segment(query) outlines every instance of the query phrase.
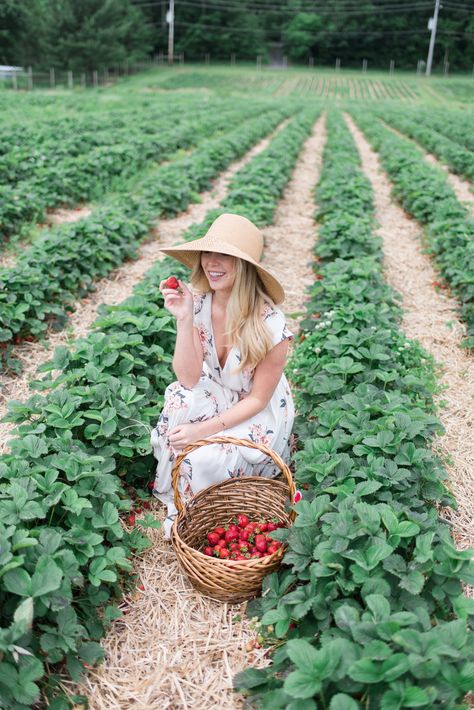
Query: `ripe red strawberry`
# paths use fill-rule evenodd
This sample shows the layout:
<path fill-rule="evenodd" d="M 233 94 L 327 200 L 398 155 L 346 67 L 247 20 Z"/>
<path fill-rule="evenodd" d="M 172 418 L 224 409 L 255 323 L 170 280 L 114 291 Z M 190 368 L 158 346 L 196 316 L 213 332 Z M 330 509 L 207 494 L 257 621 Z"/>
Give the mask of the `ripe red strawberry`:
<path fill-rule="evenodd" d="M 241 528 L 245 528 L 249 523 L 249 517 L 243 514 L 239 514 L 237 517 L 237 521 L 238 525 Z"/>
<path fill-rule="evenodd" d="M 225 528 L 220 526 L 220 527 L 215 528 L 214 532 L 216 532 L 222 539 L 225 535 L 225 531 L 226 532 Z"/>
<path fill-rule="evenodd" d="M 144 501 L 142 504 L 144 509 L 150 509 L 151 507 L 151 503 L 148 501 Z"/>
<path fill-rule="evenodd" d="M 242 542 L 246 542 L 250 540 L 251 534 L 248 530 L 241 530 L 239 537 Z"/>
<path fill-rule="evenodd" d="M 225 536 L 225 541 L 227 542 L 231 542 L 235 540 L 238 540 L 239 536 L 238 528 L 234 530 L 230 528 L 226 531 Z"/>
<path fill-rule="evenodd" d="M 230 551 L 234 551 L 233 552 L 242 550 L 241 549 L 241 547 L 238 542 L 231 542 L 229 546 Z"/>
<path fill-rule="evenodd" d="M 145 586 L 142 584 L 140 584 L 138 588 L 142 591 L 146 590 L 145 589 Z"/>
<path fill-rule="evenodd" d="M 208 546 L 204 548 L 203 553 L 207 556 L 208 556 L 212 557 L 214 551 L 212 547 Z"/>
<path fill-rule="evenodd" d="M 167 288 L 174 289 L 178 289 L 179 287 L 179 283 L 175 276 L 170 276 L 165 283 L 165 287 Z"/>
<path fill-rule="evenodd" d="M 270 555 L 278 551 L 279 547 L 274 544 L 270 544 L 267 548 L 267 554 Z"/>
<path fill-rule="evenodd" d="M 262 553 L 258 551 L 251 553 L 251 559 L 258 558 L 259 558 L 263 557 Z"/>
<path fill-rule="evenodd" d="M 230 557 L 230 552 L 228 549 L 224 548 L 220 548 L 219 553 L 220 553 L 219 556 L 221 559 L 225 559 Z"/>
<path fill-rule="evenodd" d="M 277 529 L 278 527 L 279 526 L 275 523 L 271 521 L 268 523 L 267 530 L 269 532 L 271 532 Z"/>
<path fill-rule="evenodd" d="M 127 525 L 132 526 L 134 526 L 136 523 L 136 518 L 135 514 L 131 513 L 126 517 L 126 521 Z"/>
<path fill-rule="evenodd" d="M 218 534 L 215 532 L 210 532 L 212 533 L 208 533 L 207 538 L 209 545 L 214 546 L 218 543 L 220 538 Z"/>
<path fill-rule="evenodd" d="M 260 530 L 262 533 L 267 531 L 268 527 L 268 523 L 264 522 L 260 522 L 259 524 Z"/>
<path fill-rule="evenodd" d="M 139 508 L 136 508 L 134 512 L 137 514 L 140 514 L 142 512 L 142 508 L 138 507 Z"/>
<path fill-rule="evenodd" d="M 221 548 L 226 548 L 228 543 L 227 543 L 225 539 L 219 539 L 218 543 L 214 546 L 216 547 Z"/>
<path fill-rule="evenodd" d="M 152 480 L 148 482 L 147 487 L 149 490 L 153 490 L 154 486 L 154 480 Z"/>
<path fill-rule="evenodd" d="M 257 535 L 255 541 L 255 545 L 256 549 L 260 552 L 265 553 L 267 549 L 267 541 L 264 535 Z"/>

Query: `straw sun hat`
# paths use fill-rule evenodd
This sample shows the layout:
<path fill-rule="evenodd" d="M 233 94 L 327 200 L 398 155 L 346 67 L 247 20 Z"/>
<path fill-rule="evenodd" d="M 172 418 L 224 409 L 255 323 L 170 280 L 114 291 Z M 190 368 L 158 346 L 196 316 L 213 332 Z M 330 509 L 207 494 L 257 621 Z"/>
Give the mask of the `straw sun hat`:
<path fill-rule="evenodd" d="M 285 297 L 283 288 L 276 278 L 259 263 L 263 253 L 263 236 L 261 232 L 249 219 L 236 214 L 224 213 L 214 221 L 204 237 L 187 242 L 183 244 L 160 250 L 189 267 L 193 267 L 200 256 L 201 251 L 216 252 L 240 258 L 254 265 L 264 286 L 265 290 L 275 304 L 283 302 Z"/>

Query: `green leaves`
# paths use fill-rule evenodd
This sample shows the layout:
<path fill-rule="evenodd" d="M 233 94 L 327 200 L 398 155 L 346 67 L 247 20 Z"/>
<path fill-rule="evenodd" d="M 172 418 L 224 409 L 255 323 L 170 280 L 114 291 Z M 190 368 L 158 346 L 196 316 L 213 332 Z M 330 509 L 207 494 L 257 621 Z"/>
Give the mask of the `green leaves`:
<path fill-rule="evenodd" d="M 299 639 L 288 642 L 286 646 L 288 656 L 297 669 L 288 675 L 283 685 L 284 690 L 292 697 L 305 699 L 310 698 L 318 694 L 322 687 L 322 681 L 333 673 L 340 660 L 342 652 L 341 643 L 336 640 L 327 644 L 318 652 L 311 644 L 304 640 Z"/>
<path fill-rule="evenodd" d="M 8 572 L 4 575 L 3 582 L 6 589 L 13 594 L 25 597 L 31 597 L 35 598 L 47 595 L 51 592 L 59 589 L 63 574 L 61 570 L 51 557 L 41 557 L 38 562 L 34 573 L 31 577 L 26 570 L 21 568 L 14 569 Z"/>

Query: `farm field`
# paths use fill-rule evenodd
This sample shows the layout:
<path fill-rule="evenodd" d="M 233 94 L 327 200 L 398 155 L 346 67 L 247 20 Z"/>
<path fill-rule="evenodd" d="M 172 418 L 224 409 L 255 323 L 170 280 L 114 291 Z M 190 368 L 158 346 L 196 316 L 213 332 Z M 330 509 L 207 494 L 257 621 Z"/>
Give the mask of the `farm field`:
<path fill-rule="evenodd" d="M 474 78 L 427 78 L 400 73 L 195 66 L 152 69 L 99 90 L 0 92 L 0 615 L 0 709 L 141 708 L 334 710 L 474 707 L 474 564 L 474 359 Z M 293 528 L 273 534 L 288 545 L 281 571 L 265 579 L 263 597 L 235 606 L 214 602 L 192 590 L 160 528 L 164 510 L 148 493 L 155 466 L 148 439 L 173 376 L 174 320 L 165 309 L 157 284 L 172 272 L 185 280 L 189 272 L 158 251 L 161 247 L 202 235 L 220 212 L 243 213 L 262 229 L 265 239 L 264 264 L 282 280 L 288 298 L 282 306 L 295 336 L 287 371 L 297 407 L 293 472 L 302 496 Z"/>

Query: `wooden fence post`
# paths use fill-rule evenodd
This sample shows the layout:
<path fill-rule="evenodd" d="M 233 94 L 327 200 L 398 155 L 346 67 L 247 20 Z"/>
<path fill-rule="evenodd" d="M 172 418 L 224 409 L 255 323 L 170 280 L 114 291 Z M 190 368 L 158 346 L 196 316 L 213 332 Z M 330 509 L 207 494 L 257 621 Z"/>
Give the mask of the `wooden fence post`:
<path fill-rule="evenodd" d="M 28 67 L 28 71 L 27 82 L 28 90 L 32 90 L 33 88 L 33 76 L 32 67 L 30 66 Z"/>
<path fill-rule="evenodd" d="M 390 61 L 390 67 L 389 72 L 391 76 L 392 74 L 393 76 L 394 72 L 395 63 L 393 59 L 391 60 Z"/>
<path fill-rule="evenodd" d="M 68 87 L 69 89 L 73 89 L 74 83 L 73 76 L 73 72 L 70 70 L 68 70 L 67 73 L 67 79 Z"/>

